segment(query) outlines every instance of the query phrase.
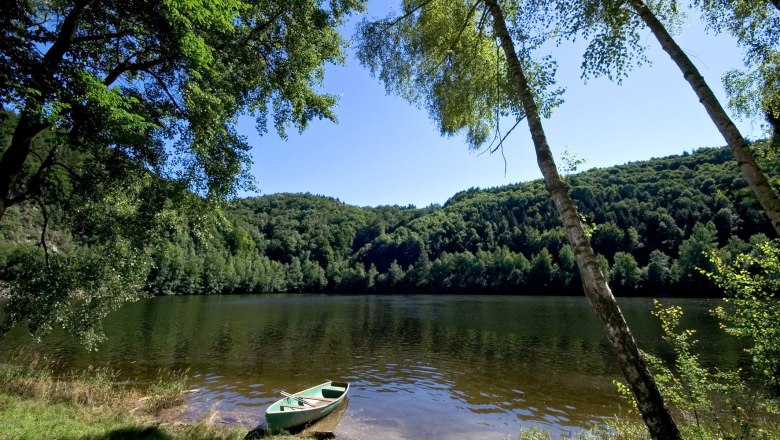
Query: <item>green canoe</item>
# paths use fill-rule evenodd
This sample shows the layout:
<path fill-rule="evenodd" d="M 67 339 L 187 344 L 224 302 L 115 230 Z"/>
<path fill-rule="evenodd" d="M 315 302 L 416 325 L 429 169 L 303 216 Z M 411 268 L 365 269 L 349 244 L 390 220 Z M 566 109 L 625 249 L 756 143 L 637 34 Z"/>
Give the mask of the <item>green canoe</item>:
<path fill-rule="evenodd" d="M 266 411 L 266 430 L 271 433 L 275 433 L 304 425 L 323 418 L 335 409 L 345 398 L 349 389 L 349 383 L 335 382 L 330 381 L 291 395 L 284 394 L 288 396 L 273 403 Z"/>

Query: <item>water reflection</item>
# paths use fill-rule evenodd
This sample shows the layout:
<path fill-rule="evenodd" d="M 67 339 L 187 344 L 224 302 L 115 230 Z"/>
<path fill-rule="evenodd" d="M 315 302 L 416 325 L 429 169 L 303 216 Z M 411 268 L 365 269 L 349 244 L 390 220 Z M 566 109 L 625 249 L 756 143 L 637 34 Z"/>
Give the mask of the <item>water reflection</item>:
<path fill-rule="evenodd" d="M 276 296 L 190 297 L 161 298 L 130 304 L 108 318 L 105 326 L 109 337 L 98 353 L 86 353 L 64 337 L 49 338 L 39 349 L 59 357 L 65 366 L 84 367 L 90 364 L 111 364 L 128 378 L 152 381 L 160 369 L 188 369 L 199 392 L 193 396 L 190 417 L 196 418 L 216 409 L 231 420 L 237 420 L 251 428 L 262 418 L 263 408 L 278 398 L 279 389 L 296 390 L 330 379 L 352 381 L 351 404 L 338 430 L 343 438 L 348 438 L 399 438 L 462 438 L 477 434 L 482 438 L 516 436 L 521 426 L 540 426 L 561 434 L 620 412 L 612 380 L 620 377 L 613 356 L 584 298 L 425 296 Z M 684 303 L 689 323 L 694 323 L 704 344 L 705 362 L 733 365 L 738 361 L 738 349 L 733 340 L 725 339 L 707 310 L 714 305 L 704 300 L 676 301 Z M 622 306 L 642 348 L 663 355 L 657 322 L 649 315 L 650 300 L 622 300 Z M 0 357 L 29 340 L 19 328 L 0 344 Z"/>

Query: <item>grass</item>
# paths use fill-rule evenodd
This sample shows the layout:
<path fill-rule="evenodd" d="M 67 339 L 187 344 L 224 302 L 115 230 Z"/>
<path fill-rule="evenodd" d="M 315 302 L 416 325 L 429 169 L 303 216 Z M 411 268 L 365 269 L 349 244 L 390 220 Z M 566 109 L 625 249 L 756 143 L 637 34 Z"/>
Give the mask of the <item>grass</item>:
<path fill-rule="evenodd" d="M 248 431 L 240 426 L 213 426 L 210 416 L 196 424 L 181 424 L 164 414 L 182 405 L 187 391 L 185 376 L 181 374 L 165 375 L 145 390 L 116 385 L 116 372 L 107 369 L 95 368 L 55 375 L 56 365 L 51 359 L 29 352 L 19 352 L 7 363 L 0 366 L 0 440 L 42 439 L 106 439 L 223 440 L 244 439 Z M 286 437 L 274 437 L 281 440 Z"/>
<path fill-rule="evenodd" d="M 146 427 L 140 419 L 129 414 L 103 407 L 93 407 L 81 404 L 65 403 L 55 403 L 42 399 L 18 396 L 0 392 L 0 430 L 2 438 L 7 439 L 66 438 L 121 438 L 112 436 L 111 433 L 122 431 L 127 432 L 142 432 Z"/>
<path fill-rule="evenodd" d="M 248 435 L 243 426 L 215 426 L 210 416 L 195 424 L 183 424 L 171 417 L 183 404 L 187 390 L 186 377 L 182 374 L 161 374 L 160 379 L 144 390 L 117 385 L 116 373 L 108 369 L 95 368 L 55 375 L 56 366 L 52 360 L 35 354 L 20 352 L 8 363 L 0 365 L 0 440 L 35 439 L 88 439 L 241 440 Z M 646 429 L 639 419 L 617 417 L 608 421 L 602 426 L 564 438 L 574 440 L 632 440 L 649 439 Z M 711 432 L 702 429 L 683 417 L 681 428 L 686 439 L 707 440 L 714 438 Z M 773 421 L 756 428 L 752 440 L 780 439 L 780 425 Z M 537 429 L 526 429 L 519 434 L 518 440 L 551 440 L 555 438 L 550 432 Z M 300 439 L 292 436 L 273 436 L 275 440 Z"/>
<path fill-rule="evenodd" d="M 93 439 L 97 440 L 142 439 L 176 440 L 180 439 L 205 440 L 243 440 L 247 432 L 241 427 L 216 427 L 207 422 L 189 425 L 161 424 L 155 419 L 119 411 L 115 408 L 103 406 L 95 407 L 83 404 L 65 403 L 54 403 L 34 398 L 16 396 L 0 391 L 0 436 L 3 440 L 42 439 Z"/>
<path fill-rule="evenodd" d="M 557 437 L 548 431 L 535 428 L 527 429 L 520 432 L 518 440 L 556 440 L 559 438 L 569 440 L 641 440 L 650 438 L 646 427 L 639 422 L 633 422 L 615 418 L 607 421 L 605 425 L 594 428 L 588 431 L 580 432 L 563 437 Z"/>
<path fill-rule="evenodd" d="M 590 430 L 577 433 L 562 437 L 557 437 L 547 431 L 536 428 L 526 429 L 519 434 L 518 440 L 555 440 L 559 438 L 567 440 L 651 440 L 646 427 L 639 418 L 629 416 L 627 417 L 616 417 L 605 420 L 603 425 L 598 426 Z M 719 435 L 711 429 L 697 425 L 692 419 L 677 414 L 678 426 L 683 439 L 690 440 L 735 439 L 752 440 L 775 440 L 780 439 L 780 424 L 773 421 L 764 421 L 761 425 L 755 426 L 748 436 L 740 436 L 726 437 Z"/>

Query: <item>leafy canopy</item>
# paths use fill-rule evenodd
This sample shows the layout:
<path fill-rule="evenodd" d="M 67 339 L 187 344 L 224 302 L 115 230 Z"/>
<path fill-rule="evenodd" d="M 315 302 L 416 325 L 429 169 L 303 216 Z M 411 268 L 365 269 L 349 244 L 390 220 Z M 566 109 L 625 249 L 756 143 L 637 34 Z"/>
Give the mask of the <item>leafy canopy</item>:
<path fill-rule="evenodd" d="M 325 63 L 341 63 L 345 42 L 336 29 L 351 11 L 363 8 L 364 0 L 306 0 L 290 2 L 263 0 L 130 0 L 124 3 L 93 0 L 12 0 L 0 19 L 0 103 L 2 107 L 0 156 L 4 182 L 14 156 L 24 162 L 4 201 L 4 207 L 18 205 L 14 214 L 43 225 L 37 248 L 17 258 L 11 266 L 4 330 L 24 321 L 34 336 L 41 336 L 54 326 L 64 327 L 92 347 L 99 338 L 98 321 L 124 300 L 132 299 L 144 285 L 151 265 L 150 248 L 183 230 L 200 228 L 202 217 L 220 212 L 203 200 L 225 200 L 243 188 L 251 188 L 249 144 L 236 128 L 239 115 L 252 115 L 261 134 L 272 124 L 283 138 L 290 126 L 302 131 L 313 118 L 336 119 L 333 110 L 337 97 L 321 91 Z"/>
<path fill-rule="evenodd" d="M 17 0 L 4 15 L 0 37 L 0 102 L 6 107 L 33 114 L 38 123 L 54 126 L 68 132 L 68 145 L 73 148 L 111 148 L 133 163 L 167 178 L 185 180 L 194 191 L 219 197 L 230 195 L 239 184 L 248 185 L 249 144 L 236 130 L 237 116 L 245 113 L 255 116 L 258 130 L 265 132 L 269 119 L 283 137 L 291 124 L 302 131 L 313 118 L 336 119 L 332 111 L 336 97 L 316 90 L 322 84 L 324 63 L 341 61 L 343 41 L 336 29 L 346 13 L 363 5 L 360 0 L 333 1 L 324 6 L 321 0 L 291 2 L 224 0 L 175 0 L 111 2 L 95 1 L 49 1 Z M 54 59 L 54 48 L 66 40 L 63 54 Z"/>
<path fill-rule="evenodd" d="M 605 76 L 619 83 L 636 67 L 649 63 L 646 53 L 645 25 L 626 0 L 581 0 L 576 2 L 557 0 L 534 0 L 542 8 L 548 8 L 551 12 L 550 27 L 554 28 L 557 41 L 583 39 L 587 42 L 581 66 L 583 79 Z M 683 15 L 676 0 L 659 0 L 645 2 L 668 29 L 673 30 L 680 26 Z"/>
<path fill-rule="evenodd" d="M 358 59 L 384 83 L 388 93 L 393 93 L 428 110 L 429 116 L 438 124 L 443 136 L 465 132 L 468 144 L 473 148 L 478 148 L 492 140 L 491 146 L 501 141 L 499 129 L 501 118 L 511 117 L 518 121 L 525 117 L 507 73 L 506 62 L 490 26 L 489 15 L 483 1 L 434 1 L 415 0 L 402 2 L 402 13 L 373 21 L 364 20 L 358 27 Z M 527 70 L 538 96 L 542 112 L 548 114 L 560 101 L 560 90 L 546 90 L 553 82 L 555 64 L 547 57 L 539 63 L 531 63 L 529 52 L 542 42 L 543 38 L 532 38 L 517 27 Z M 515 2 L 507 8 L 516 17 L 521 17 L 520 2 Z"/>
<path fill-rule="evenodd" d="M 745 51 L 744 62 L 745 69 L 728 71 L 722 79 L 729 97 L 729 106 L 739 115 L 745 117 L 766 116 L 776 133 L 780 133 L 780 12 L 776 4 L 766 1 L 734 0 L 697 0 L 696 4 L 700 7 L 709 28 L 716 32 L 727 32 L 736 38 Z"/>
<path fill-rule="evenodd" d="M 723 326 L 728 333 L 749 339 L 749 347 L 746 351 L 751 355 L 753 365 L 758 377 L 778 395 L 780 395 L 780 304 L 776 295 L 780 288 L 780 246 L 777 241 L 759 243 L 752 252 L 739 254 L 732 265 L 725 262 L 715 253 L 708 254 L 715 270 L 703 272 L 725 291 L 728 296 L 725 301 L 733 307 L 718 307 L 715 311 L 723 322 Z"/>

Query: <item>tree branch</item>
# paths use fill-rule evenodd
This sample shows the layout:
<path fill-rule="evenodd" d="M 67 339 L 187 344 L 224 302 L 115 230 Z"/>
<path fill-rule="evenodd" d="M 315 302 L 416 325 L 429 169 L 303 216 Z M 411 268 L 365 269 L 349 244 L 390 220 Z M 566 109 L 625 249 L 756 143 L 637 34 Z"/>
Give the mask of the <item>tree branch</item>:
<path fill-rule="evenodd" d="M 409 17 L 422 8 L 435 0 L 426 0 L 418 5 L 402 16 L 399 17 L 392 22 L 384 26 L 381 30 L 383 32 L 394 26 L 403 20 Z"/>
<path fill-rule="evenodd" d="M 40 245 L 44 251 L 45 263 L 47 269 L 50 273 L 52 271 L 49 260 L 49 249 L 48 245 L 46 241 L 46 234 L 48 229 L 49 217 L 49 212 L 47 207 L 43 201 L 40 197 L 35 197 L 35 199 L 38 203 L 41 209 L 44 221 L 42 227 L 40 239 Z"/>
<path fill-rule="evenodd" d="M 455 53 L 455 47 L 460 38 L 468 26 L 472 16 L 476 10 L 478 5 L 482 4 L 482 0 L 477 0 L 472 6 L 467 14 L 465 19 L 463 25 L 457 34 L 452 40 L 449 45 L 449 49 Z M 426 77 L 432 74 L 440 68 L 446 61 L 448 57 L 446 55 L 439 62 L 425 73 Z M 479 38 L 477 41 L 474 58 L 472 60 L 476 57 L 476 53 L 478 49 L 479 45 Z"/>
<path fill-rule="evenodd" d="M 51 167 L 58 166 L 64 169 L 73 179 L 77 180 L 81 180 L 82 176 L 75 172 L 73 169 L 66 165 L 60 162 L 54 162 Z"/>
<path fill-rule="evenodd" d="M 12 198 L 8 199 L 6 203 L 6 208 L 20 203 L 40 195 L 44 177 L 53 164 L 60 147 L 60 145 L 56 144 L 49 153 L 46 158 L 41 164 L 35 174 L 31 179 L 24 193 Z"/>
<path fill-rule="evenodd" d="M 91 0 L 77 3 L 64 19 L 59 31 L 57 38 L 42 59 L 44 65 L 53 66 L 57 64 L 68 50 L 72 44 L 78 29 L 78 23 L 83 13 L 93 1 Z"/>
<path fill-rule="evenodd" d="M 74 44 L 79 44 L 83 43 L 99 41 L 104 40 L 125 36 L 130 34 L 130 30 L 122 30 L 124 31 L 113 32 L 75 37 L 72 42 Z"/>
<path fill-rule="evenodd" d="M 273 24 L 280 18 L 285 14 L 285 8 L 280 8 L 280 10 L 265 22 L 256 26 L 256 27 L 251 28 L 250 32 L 244 37 L 239 44 L 244 46 L 248 45 L 251 41 L 263 31 L 264 31 Z M 225 49 L 228 44 L 232 42 L 232 40 L 229 40 L 218 46 L 216 46 L 216 50 L 219 51 Z"/>
<path fill-rule="evenodd" d="M 154 78 L 158 83 L 173 105 L 179 113 L 186 117 L 189 115 L 187 111 L 182 108 L 168 88 L 164 81 L 156 74 L 147 70 L 143 71 L 148 74 Z"/>
<path fill-rule="evenodd" d="M 486 5 L 483 9 L 482 14 L 479 21 L 478 20 L 477 28 L 479 31 L 477 37 L 477 43 L 474 47 L 474 54 L 471 60 L 476 60 L 478 49 L 479 51 L 479 42 L 483 39 L 484 35 L 485 25 L 486 25 L 489 11 Z"/>
<path fill-rule="evenodd" d="M 107 87 L 118 79 L 123 74 L 127 72 L 146 71 L 152 67 L 162 64 L 165 60 L 161 57 L 143 62 L 135 63 L 130 63 L 126 60 L 118 65 L 108 73 L 103 82 Z"/>
<path fill-rule="evenodd" d="M 520 123 L 526 117 L 524 116 L 517 120 L 513 126 L 502 136 L 498 143 L 495 147 L 489 146 L 487 150 L 492 154 L 496 152 L 500 147 L 503 151 L 503 143 L 512 132 Z"/>

